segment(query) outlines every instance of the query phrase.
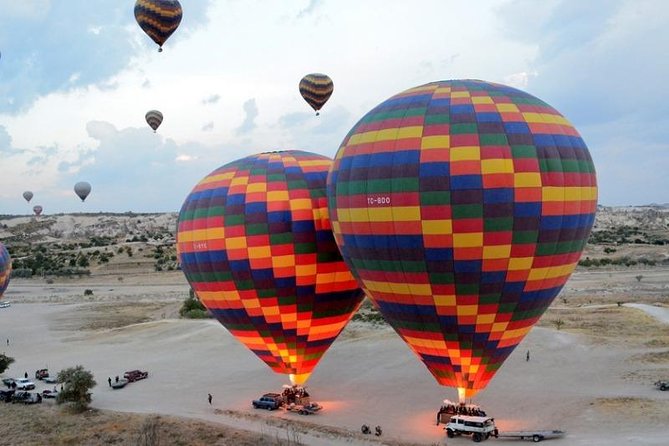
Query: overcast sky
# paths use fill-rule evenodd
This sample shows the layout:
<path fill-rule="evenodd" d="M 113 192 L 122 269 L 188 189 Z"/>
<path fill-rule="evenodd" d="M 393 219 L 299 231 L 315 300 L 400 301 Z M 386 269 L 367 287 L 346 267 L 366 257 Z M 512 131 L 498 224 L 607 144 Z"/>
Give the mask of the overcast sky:
<path fill-rule="evenodd" d="M 177 211 L 194 185 L 214 168 L 246 155 L 270 150 L 301 149 L 333 157 L 342 139 L 359 118 L 384 99 L 411 87 L 436 80 L 474 78 L 509 84 L 540 97 L 569 118 L 588 143 L 598 174 L 601 205 L 669 203 L 669 2 L 662 0 L 489 0 L 413 0 L 181 0 L 184 11 L 182 24 L 160 52 L 133 20 L 134 0 L 0 0 L 0 214 L 27 214 L 38 203 L 49 213 L 73 212 Z M 335 92 L 317 118 L 300 96 L 297 87 L 303 74 L 325 72 L 334 80 Z M 149 109 L 160 109 L 166 118 L 155 135 L 144 122 L 144 115 Z M 94 190 L 85 204 L 78 201 L 71 187 L 80 180 L 90 181 Z M 28 189 L 36 194 L 29 205 L 20 195 Z"/>

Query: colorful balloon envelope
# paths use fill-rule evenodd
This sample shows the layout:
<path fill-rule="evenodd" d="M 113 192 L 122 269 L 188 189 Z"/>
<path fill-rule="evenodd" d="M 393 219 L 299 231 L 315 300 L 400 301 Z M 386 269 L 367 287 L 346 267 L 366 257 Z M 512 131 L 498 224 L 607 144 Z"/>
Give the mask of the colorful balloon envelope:
<path fill-rule="evenodd" d="M 250 156 L 220 167 L 199 182 L 183 204 L 178 221 L 177 244 L 182 269 L 201 302 L 229 331 L 277 373 L 289 374 L 293 384 L 304 384 L 322 356 L 350 319 L 361 303 L 363 294 L 342 259 L 333 237 L 327 210 L 326 185 L 327 172 L 333 161 L 325 157 L 301 151 L 281 151 Z"/>
<path fill-rule="evenodd" d="M 325 104 L 329 99 L 333 92 L 334 86 L 333 82 L 330 77 L 324 74 L 316 73 L 312 73 L 303 77 L 299 85 L 299 91 L 304 100 L 319 114 L 318 112 Z"/>
<path fill-rule="evenodd" d="M 41 215 L 43 211 L 43 207 L 40 205 L 36 205 L 33 207 L 33 211 L 36 216 L 40 216 Z"/>
<path fill-rule="evenodd" d="M 24 191 L 22 195 L 24 199 L 28 202 L 30 202 L 34 195 L 33 196 L 33 192 L 29 191 Z"/>
<path fill-rule="evenodd" d="M 431 83 L 402 92 L 375 107 L 352 128 L 339 149 L 328 180 L 329 210 L 336 239 L 345 260 L 360 284 L 388 321 L 442 385 L 458 388 L 461 401 L 485 387 L 498 369 L 555 298 L 577 264 L 594 222 L 597 196 L 595 170 L 586 145 L 572 125 L 552 107 L 529 94 L 507 86 L 474 80 L 454 80 Z"/>
<path fill-rule="evenodd" d="M 134 14 L 137 22 L 141 28 L 155 43 L 159 45 L 159 51 L 162 51 L 162 46 L 165 42 L 176 30 L 181 22 L 183 13 L 182 8 L 178 0 L 137 0 L 134 9 Z"/>
<path fill-rule="evenodd" d="M 11 260 L 9 253 L 6 248 L 2 242 L 0 242 L 0 298 L 1 298 L 8 286 L 10 281 L 11 271 L 12 267 Z"/>

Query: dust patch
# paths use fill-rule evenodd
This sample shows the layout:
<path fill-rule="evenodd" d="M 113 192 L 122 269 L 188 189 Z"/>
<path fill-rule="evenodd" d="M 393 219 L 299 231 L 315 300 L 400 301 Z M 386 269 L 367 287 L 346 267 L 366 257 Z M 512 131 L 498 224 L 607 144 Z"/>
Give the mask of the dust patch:
<path fill-rule="evenodd" d="M 599 398 L 590 403 L 597 411 L 608 417 L 622 417 L 639 421 L 652 422 L 666 422 L 669 416 L 669 406 L 664 402 L 645 398 L 631 397 L 613 397 L 609 398 Z"/>

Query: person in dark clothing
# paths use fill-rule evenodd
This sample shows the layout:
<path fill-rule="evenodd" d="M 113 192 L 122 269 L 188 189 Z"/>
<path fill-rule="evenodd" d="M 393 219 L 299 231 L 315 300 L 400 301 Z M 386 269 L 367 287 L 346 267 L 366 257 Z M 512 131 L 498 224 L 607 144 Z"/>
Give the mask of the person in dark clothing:
<path fill-rule="evenodd" d="M 212 400 L 213 398 L 211 394 L 209 392 L 208 394 L 208 401 L 210 405 L 212 404 Z"/>
<path fill-rule="evenodd" d="M 24 378 L 28 379 L 26 378 L 28 378 L 28 374 L 26 371 L 24 374 Z"/>
<path fill-rule="evenodd" d="M 112 386 L 112 382 L 111 377 L 108 377 L 108 382 L 110 387 Z"/>
<path fill-rule="evenodd" d="M 530 352 L 531 351 L 527 350 L 526 355 L 526 362 L 529 362 L 530 358 Z"/>

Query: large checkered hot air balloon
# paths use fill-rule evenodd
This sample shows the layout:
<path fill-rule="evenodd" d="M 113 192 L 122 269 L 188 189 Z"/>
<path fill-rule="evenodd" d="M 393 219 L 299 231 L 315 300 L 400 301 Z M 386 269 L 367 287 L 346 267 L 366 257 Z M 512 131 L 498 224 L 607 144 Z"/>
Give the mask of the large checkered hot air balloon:
<path fill-rule="evenodd" d="M 11 259 L 9 253 L 6 248 L 2 242 L 0 242 L 0 299 L 7 288 L 9 284 L 11 272 Z"/>
<path fill-rule="evenodd" d="M 551 106 L 524 92 L 507 86 L 474 80 L 456 80 L 431 83 L 402 92 L 377 106 L 356 124 L 340 146 L 328 180 L 329 209 L 335 238 L 351 271 L 388 321 L 442 385 L 457 387 L 461 402 L 486 386 L 498 369 L 555 298 L 575 268 L 594 222 L 597 194 L 595 170 L 586 145 L 572 125 Z"/>
<path fill-rule="evenodd" d="M 182 269 L 199 299 L 229 331 L 277 373 L 289 374 L 293 384 L 303 384 L 327 349 L 339 334 L 361 303 L 363 294 L 342 259 L 333 237 L 327 210 L 326 177 L 332 161 L 326 157 L 301 151 L 282 151 L 251 156 L 220 167 L 201 180 L 184 202 L 178 220 L 177 244 Z"/>

